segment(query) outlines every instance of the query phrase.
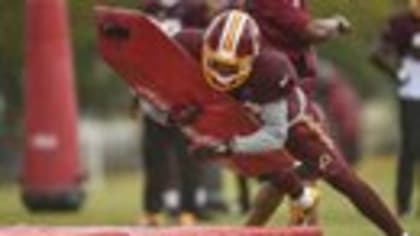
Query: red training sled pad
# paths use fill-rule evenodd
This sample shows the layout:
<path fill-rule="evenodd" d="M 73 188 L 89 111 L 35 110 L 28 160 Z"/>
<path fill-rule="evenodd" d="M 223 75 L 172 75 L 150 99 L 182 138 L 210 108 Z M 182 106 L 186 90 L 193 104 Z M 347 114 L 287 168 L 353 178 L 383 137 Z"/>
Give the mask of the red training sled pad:
<path fill-rule="evenodd" d="M 224 140 L 239 134 L 250 134 L 259 128 L 257 121 L 251 119 L 240 104 L 227 95 L 213 90 L 208 86 L 203 78 L 199 64 L 183 49 L 173 40 L 160 30 L 153 20 L 137 11 L 106 7 L 96 7 L 96 18 L 98 31 L 99 49 L 104 59 L 138 94 L 163 110 L 168 110 L 187 106 L 192 104 L 200 106 L 202 112 L 194 123 L 184 130 L 185 134 L 195 142 L 200 142 L 211 140 Z M 270 173 L 279 169 L 292 167 L 296 161 L 280 151 L 262 155 L 248 156 L 233 156 L 223 158 L 229 165 L 241 173 L 248 176 L 255 176 Z M 111 37 L 102 30 L 108 26 L 117 26 L 127 30 L 125 37 Z"/>

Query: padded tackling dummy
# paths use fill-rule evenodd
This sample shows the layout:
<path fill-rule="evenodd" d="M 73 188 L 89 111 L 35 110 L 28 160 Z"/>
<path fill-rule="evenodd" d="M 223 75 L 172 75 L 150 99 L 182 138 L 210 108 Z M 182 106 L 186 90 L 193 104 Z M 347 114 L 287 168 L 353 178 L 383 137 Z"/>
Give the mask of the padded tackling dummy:
<path fill-rule="evenodd" d="M 74 90 L 72 56 L 70 44 L 70 36 L 67 15 L 66 1 L 62 0 L 53 1 L 47 0 L 33 0 L 26 1 L 25 10 L 26 19 L 25 52 L 25 154 L 22 164 L 21 182 L 22 188 L 22 200 L 28 209 L 34 211 L 63 211 L 79 209 L 84 201 L 85 192 L 82 185 L 83 175 L 83 168 L 79 156 L 79 145 L 77 129 L 77 108 L 76 95 Z"/>
<path fill-rule="evenodd" d="M 162 111 L 175 111 L 192 105 L 200 107 L 200 113 L 192 124 L 183 128 L 183 132 L 196 144 L 221 141 L 237 135 L 250 134 L 259 128 L 258 121 L 250 116 L 241 105 L 227 95 L 213 90 L 208 86 L 202 76 L 200 65 L 172 39 L 160 30 L 158 24 L 151 18 L 137 11 L 99 6 L 95 9 L 98 32 L 98 46 L 104 60 L 135 90 L 138 95 L 147 100 Z M 259 155 L 252 155 L 217 157 L 234 169 L 245 176 L 257 176 L 270 173 L 285 168 L 292 168 L 297 163 L 289 156 L 280 151 Z M 108 33 L 110 28 L 114 29 L 112 34 Z"/>

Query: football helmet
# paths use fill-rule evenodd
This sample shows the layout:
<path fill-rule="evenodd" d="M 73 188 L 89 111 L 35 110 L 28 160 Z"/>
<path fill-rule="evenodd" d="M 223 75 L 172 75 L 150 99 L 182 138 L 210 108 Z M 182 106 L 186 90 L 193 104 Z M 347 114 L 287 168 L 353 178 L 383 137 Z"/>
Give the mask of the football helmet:
<path fill-rule="evenodd" d="M 260 50 L 260 33 L 257 24 L 252 17 L 246 13 L 239 10 L 230 10 L 221 14 L 214 19 L 206 31 L 204 37 L 202 63 L 205 79 L 212 88 L 218 91 L 225 92 L 232 90 L 239 87 L 244 84 L 251 74 L 253 63 Z"/>

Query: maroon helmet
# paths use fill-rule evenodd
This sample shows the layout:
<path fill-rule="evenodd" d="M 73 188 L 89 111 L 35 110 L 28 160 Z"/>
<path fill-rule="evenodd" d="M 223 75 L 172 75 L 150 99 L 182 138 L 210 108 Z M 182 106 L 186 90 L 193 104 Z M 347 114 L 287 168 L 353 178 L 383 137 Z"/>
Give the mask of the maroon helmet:
<path fill-rule="evenodd" d="M 259 54 L 260 48 L 260 35 L 258 26 L 251 16 L 244 12 L 237 10 L 230 10 L 221 14 L 214 19 L 206 31 L 204 36 L 203 53 L 202 61 L 204 74 L 207 81 L 211 87 L 219 91 L 228 91 L 241 86 L 249 78 L 255 57 Z"/>

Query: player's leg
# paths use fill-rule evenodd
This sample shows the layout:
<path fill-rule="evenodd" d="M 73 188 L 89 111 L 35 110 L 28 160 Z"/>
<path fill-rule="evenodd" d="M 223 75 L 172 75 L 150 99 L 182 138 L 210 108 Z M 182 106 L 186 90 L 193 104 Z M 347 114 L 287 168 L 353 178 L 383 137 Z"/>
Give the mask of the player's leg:
<path fill-rule="evenodd" d="M 251 208 L 250 203 L 250 195 L 249 182 L 247 177 L 239 175 L 237 175 L 236 178 L 238 192 L 237 194 L 238 204 L 240 207 L 241 213 L 245 214 L 245 213 L 249 212 L 250 208 Z"/>
<path fill-rule="evenodd" d="M 166 173 L 165 168 L 167 165 L 165 149 L 162 145 L 164 145 L 162 138 L 164 137 L 165 133 L 164 128 L 152 120 L 146 117 L 144 120 L 145 124 L 145 129 L 144 133 L 143 146 L 144 179 L 145 183 L 143 192 L 144 196 L 144 217 L 142 218 L 140 223 L 147 226 L 157 226 L 163 224 L 163 217 L 161 214 L 163 207 L 163 193 L 165 189 L 167 179 L 167 175 L 162 173 Z"/>
<path fill-rule="evenodd" d="M 293 170 L 288 170 L 284 171 L 281 171 L 267 175 L 261 178 L 266 181 L 261 187 L 259 191 L 251 208 L 246 224 L 248 226 L 261 226 L 267 223 L 277 208 L 281 203 L 285 195 L 289 193 L 291 195 L 295 197 L 299 197 L 303 192 L 303 186 L 298 176 L 294 172 Z"/>
<path fill-rule="evenodd" d="M 418 160 L 416 160 L 415 167 L 415 186 L 418 192 L 419 190 L 420 192 L 420 156 Z M 417 218 L 420 218 L 420 196 L 419 192 L 416 193 L 418 193 L 415 201 L 417 208 L 415 213 Z"/>
<path fill-rule="evenodd" d="M 251 226 L 260 226 L 266 224 L 272 215 L 278 207 L 286 194 L 301 208 L 307 210 L 312 209 L 318 200 L 312 190 L 304 186 L 302 181 L 294 169 L 284 169 L 262 177 L 262 179 L 266 181 L 266 184 L 262 186 L 251 209 L 246 225 Z"/>
<path fill-rule="evenodd" d="M 206 168 L 202 168 L 203 170 L 203 182 L 201 187 L 200 192 L 205 194 L 207 197 L 205 204 L 205 210 L 211 212 L 227 213 L 229 209 L 225 201 L 223 194 L 223 171 L 221 163 L 213 162 L 206 162 Z"/>
<path fill-rule="evenodd" d="M 262 226 L 266 224 L 269 220 L 277 208 L 281 203 L 285 194 L 285 193 L 280 190 L 274 185 L 268 182 L 262 185 L 259 190 L 257 194 L 253 204 L 251 205 L 251 209 L 245 223 L 246 226 Z"/>
<path fill-rule="evenodd" d="M 312 205 L 303 205 L 300 203 L 298 198 L 290 198 L 289 209 L 289 226 L 314 226 L 319 224 L 319 206 L 321 198 L 320 191 L 318 188 L 317 181 L 315 180 L 311 180 L 309 181 L 302 178 L 304 187 L 306 191 L 308 191 L 307 195 L 311 197 L 312 201 Z"/>
<path fill-rule="evenodd" d="M 419 193 L 420 189 L 420 145 L 416 145 L 415 153 L 414 172 L 414 187 L 416 188 L 417 192 L 418 193 Z M 416 130 L 415 133 L 416 137 L 412 137 L 416 140 L 420 140 L 420 123 L 418 119 L 413 119 L 416 121 L 414 129 Z M 420 194 L 418 194 L 417 195 L 417 199 L 415 199 L 416 207 L 417 205 L 416 214 L 419 218 L 420 216 Z M 419 117 L 420 115 L 420 102 L 416 100 L 415 109 L 415 114 L 412 116 Z"/>
<path fill-rule="evenodd" d="M 320 200 L 321 200 L 320 193 L 317 182 L 319 178 L 316 172 L 305 171 L 305 168 L 297 168 L 298 174 L 301 178 L 306 189 L 312 193 L 315 203 L 311 207 L 307 208 L 304 207 L 293 199 L 290 200 L 289 209 L 289 225 L 294 226 L 300 226 L 317 225 L 319 222 L 319 216 L 318 211 Z M 314 102 L 312 107 L 313 111 L 313 114 L 323 127 L 324 130 L 330 131 L 330 127 L 327 121 L 328 119 L 320 105 Z"/>
<path fill-rule="evenodd" d="M 403 216 L 409 213 L 411 209 L 411 198 L 413 191 L 414 165 L 415 156 L 415 152 L 418 140 L 419 139 L 415 139 L 418 133 L 420 133 L 416 128 L 417 119 L 413 119 L 412 115 L 414 102 L 410 101 L 400 101 L 400 117 L 401 141 L 401 148 L 400 155 L 398 161 L 396 194 L 397 206 L 398 215 Z"/>
<path fill-rule="evenodd" d="M 403 230 L 396 219 L 377 194 L 373 190 L 370 186 L 369 186 L 354 173 L 345 161 L 341 154 L 336 148 L 333 142 L 325 133 L 319 123 L 308 117 L 307 117 L 293 127 L 292 127 L 289 133 L 290 136 L 287 145 L 288 150 L 297 158 L 301 159 L 309 169 L 319 171 L 319 174 L 338 191 L 347 196 L 352 203 L 356 206 L 359 211 L 369 219 L 389 236 L 399 236 L 403 235 Z"/>
<path fill-rule="evenodd" d="M 357 207 L 360 212 L 368 218 L 386 233 L 390 236 L 399 236 L 403 235 L 403 230 L 396 219 L 376 192 L 365 182 L 354 173 L 348 166 L 332 163 L 324 175 L 324 179 L 337 190 L 348 197 L 349 200 Z"/>
<path fill-rule="evenodd" d="M 202 181 L 202 177 L 200 169 L 200 164 L 188 151 L 188 142 L 185 136 L 179 131 L 177 127 L 171 127 L 170 132 L 173 150 L 176 157 L 178 168 L 179 181 L 180 203 L 180 214 L 178 218 L 179 224 L 188 226 L 196 224 L 196 219 L 198 215 L 200 210 L 198 204 L 196 200 L 196 194 Z"/>

